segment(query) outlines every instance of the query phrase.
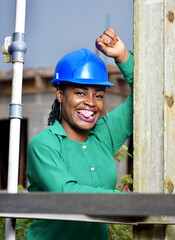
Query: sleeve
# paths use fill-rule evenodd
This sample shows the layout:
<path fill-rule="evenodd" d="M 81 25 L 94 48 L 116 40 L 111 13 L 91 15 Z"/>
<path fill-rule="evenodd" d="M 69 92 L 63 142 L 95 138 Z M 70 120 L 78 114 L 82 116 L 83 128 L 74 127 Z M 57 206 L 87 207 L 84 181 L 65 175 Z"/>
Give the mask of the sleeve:
<path fill-rule="evenodd" d="M 59 148 L 59 141 L 55 139 L 53 140 L 54 137 L 57 138 L 53 133 L 53 137 L 47 137 L 47 142 L 44 137 L 40 138 L 34 138 L 30 143 L 28 148 L 27 157 L 27 163 L 28 173 L 27 173 L 30 184 L 28 188 L 29 191 L 38 191 L 39 188 L 41 192 L 42 191 L 54 192 L 71 193 L 123 193 L 117 190 L 112 190 L 101 188 L 96 188 L 84 185 L 79 185 L 74 177 L 69 173 L 64 161 L 61 158 Z"/>
<path fill-rule="evenodd" d="M 133 131 L 133 55 L 131 51 L 129 51 L 130 57 L 126 62 L 119 64 L 117 64 L 120 70 L 124 76 L 125 80 L 129 83 L 131 91 L 125 103 L 121 104 L 120 106 L 113 110 L 104 117 L 102 117 L 99 121 L 99 127 L 97 122 L 97 131 L 101 134 L 100 137 L 110 150 L 113 155 L 123 144 L 132 133 Z"/>

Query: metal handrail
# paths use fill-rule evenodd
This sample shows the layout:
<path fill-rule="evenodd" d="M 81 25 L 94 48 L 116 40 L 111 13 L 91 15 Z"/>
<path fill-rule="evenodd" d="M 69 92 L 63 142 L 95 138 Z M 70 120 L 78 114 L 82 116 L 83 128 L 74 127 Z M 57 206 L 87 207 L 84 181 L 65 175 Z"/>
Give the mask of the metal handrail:
<path fill-rule="evenodd" d="M 36 193 L 22 193 L 16 194 L 0 193 L 0 217 L 21 218 L 44 219 L 67 220 L 81 221 L 113 223 L 137 225 L 140 224 L 175 224 L 175 220 L 171 217 L 175 215 L 175 195 L 165 194 L 140 194 L 136 193 L 132 194 L 86 194 L 62 193 L 34 192 Z"/>

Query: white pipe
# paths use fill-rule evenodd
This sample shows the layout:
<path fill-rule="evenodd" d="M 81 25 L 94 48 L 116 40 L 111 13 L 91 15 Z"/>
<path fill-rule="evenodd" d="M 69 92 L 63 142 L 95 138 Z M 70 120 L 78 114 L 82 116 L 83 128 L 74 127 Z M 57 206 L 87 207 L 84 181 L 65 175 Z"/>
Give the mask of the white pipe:
<path fill-rule="evenodd" d="M 5 231 L 5 239 L 8 240 L 15 240 L 16 238 L 16 233 L 14 228 L 12 228 L 12 219 L 10 218 L 6 218 Z"/>
<path fill-rule="evenodd" d="M 18 189 L 18 175 L 19 157 L 19 153 L 20 135 L 20 125 L 21 121 L 18 119 L 11 119 L 10 124 L 10 133 L 9 150 L 9 154 L 8 173 L 8 189 L 7 187 L 8 193 L 17 193 Z"/>
<path fill-rule="evenodd" d="M 21 120 L 17 118 L 15 118 L 10 120 L 10 127 L 9 154 L 8 176 L 8 185 L 7 189 L 9 193 L 17 193 L 18 189 L 18 179 L 19 157 L 20 135 L 20 128 Z M 21 62 L 14 62 L 13 65 L 12 91 L 12 95 L 11 102 L 17 104 L 21 104 L 22 94 L 22 89 L 23 67 L 23 63 Z M 25 29 L 25 16 L 26 4 L 26 0 L 16 0 L 16 5 L 15 26 L 15 32 L 17 32 L 24 33 Z M 12 219 L 7 218 L 6 220 L 5 233 L 5 239 L 8 240 L 15 240 L 16 238 L 16 233 L 15 228 L 12 224 Z"/>
<path fill-rule="evenodd" d="M 25 31 L 25 16 L 26 4 L 26 0 L 16 0 L 16 8 L 15 23 L 15 32 L 20 32 L 24 33 Z"/>
<path fill-rule="evenodd" d="M 17 193 L 18 180 L 18 176 L 19 156 L 20 134 L 20 126 L 21 120 L 16 118 L 10 120 L 10 126 L 9 147 L 9 153 L 8 174 L 8 187 L 7 189 L 9 193 Z M 18 62 L 14 62 L 16 63 L 13 63 L 13 70 L 12 91 L 12 95 L 11 102 L 14 103 L 21 104 L 22 92 L 22 88 L 23 68 L 23 63 Z"/>
<path fill-rule="evenodd" d="M 17 193 L 18 189 L 18 174 L 19 158 L 19 154 L 20 134 L 20 126 L 21 122 L 20 119 L 11 119 L 10 124 L 10 134 L 9 139 L 10 137 L 9 146 L 9 154 L 8 173 L 8 185 L 7 189 L 8 193 Z M 16 238 L 16 230 L 14 226 L 13 228 L 12 221 L 16 222 L 15 221 L 15 219 L 6 218 L 5 231 L 5 239 L 8 240 L 15 240 Z"/>
<path fill-rule="evenodd" d="M 21 104 L 22 94 L 22 87 L 23 71 L 23 63 L 21 62 L 14 62 L 13 65 L 13 72 L 12 87 L 12 91 L 11 102 Z"/>

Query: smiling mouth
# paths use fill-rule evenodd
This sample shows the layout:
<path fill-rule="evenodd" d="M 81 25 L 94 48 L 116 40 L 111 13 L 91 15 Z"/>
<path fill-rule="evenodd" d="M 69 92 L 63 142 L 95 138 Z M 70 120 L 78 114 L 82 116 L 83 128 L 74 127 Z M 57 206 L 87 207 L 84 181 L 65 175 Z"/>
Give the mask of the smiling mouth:
<path fill-rule="evenodd" d="M 90 122 L 94 121 L 95 117 L 95 112 L 90 110 L 77 110 L 77 112 L 79 116 L 82 120 Z"/>

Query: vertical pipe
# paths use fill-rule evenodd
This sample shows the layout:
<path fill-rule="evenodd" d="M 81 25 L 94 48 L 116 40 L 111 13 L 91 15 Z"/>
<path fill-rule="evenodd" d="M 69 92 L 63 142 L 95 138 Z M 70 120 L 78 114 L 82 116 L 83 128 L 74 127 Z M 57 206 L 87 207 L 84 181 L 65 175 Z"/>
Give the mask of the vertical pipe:
<path fill-rule="evenodd" d="M 19 32 L 24 33 L 25 31 L 25 18 L 26 4 L 26 0 L 16 0 L 16 7 L 15 22 L 15 32 Z"/>
<path fill-rule="evenodd" d="M 12 118 L 10 121 L 10 126 L 9 147 L 9 153 L 8 174 L 8 185 L 7 189 L 9 193 L 17 193 L 18 185 L 18 176 L 19 156 L 20 135 L 20 128 L 21 120 L 17 118 Z M 21 104 L 22 84 L 23 67 L 23 63 L 20 63 L 17 62 L 13 63 L 13 70 L 12 91 L 12 95 L 11 102 L 14 103 Z"/>
<path fill-rule="evenodd" d="M 9 151 L 9 155 L 8 176 L 8 185 L 7 189 L 9 193 L 17 193 L 18 185 L 18 176 L 19 160 L 19 156 L 20 134 L 20 126 L 21 122 L 20 118 L 12 118 L 10 121 L 10 130 Z M 12 88 L 12 94 L 11 103 L 17 104 L 21 104 L 22 89 L 23 67 L 23 62 L 19 62 L 15 61 L 17 62 L 13 62 L 13 67 Z M 25 27 L 25 16 L 26 4 L 26 0 L 16 0 L 16 5 L 15 26 L 15 32 L 24 33 Z M 6 219 L 5 235 L 5 239 L 8 240 L 15 240 L 16 238 L 15 225 L 15 220 L 10 219 Z"/>

